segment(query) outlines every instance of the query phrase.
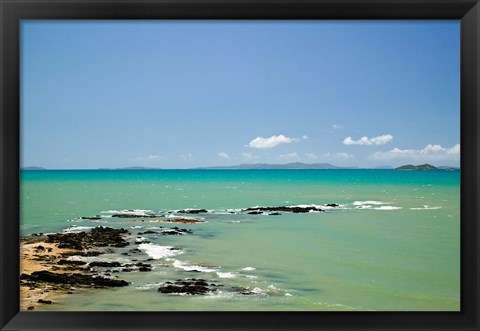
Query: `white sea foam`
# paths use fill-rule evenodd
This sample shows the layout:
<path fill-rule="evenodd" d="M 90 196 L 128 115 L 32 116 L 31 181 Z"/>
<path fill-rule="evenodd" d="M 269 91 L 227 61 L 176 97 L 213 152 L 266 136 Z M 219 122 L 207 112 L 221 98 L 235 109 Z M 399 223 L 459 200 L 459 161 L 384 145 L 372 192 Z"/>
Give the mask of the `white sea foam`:
<path fill-rule="evenodd" d="M 242 270 L 247 271 L 252 271 L 257 269 L 253 267 L 244 267 L 246 268 L 242 268 Z"/>
<path fill-rule="evenodd" d="M 103 256 L 81 256 L 75 255 L 67 258 L 67 260 L 72 261 L 81 261 L 89 263 L 91 262 L 98 261 L 116 262 L 125 263 L 129 262 L 129 260 L 128 259 L 120 258 L 121 257 L 113 258 L 106 258 Z"/>
<path fill-rule="evenodd" d="M 256 279 L 259 277 L 252 275 L 246 275 L 244 276 L 250 279 Z"/>
<path fill-rule="evenodd" d="M 133 229 L 140 229 L 143 227 L 141 226 L 133 226 L 129 228 Z"/>
<path fill-rule="evenodd" d="M 151 290 L 153 288 L 157 288 L 163 284 L 164 283 L 149 283 L 139 286 L 135 287 L 138 289 L 145 290 Z"/>
<path fill-rule="evenodd" d="M 413 207 L 415 208 L 409 208 L 412 210 L 434 210 L 443 208 L 440 206 L 432 206 L 434 207 L 427 205 L 422 206 L 424 207 L 417 207 L 419 208 Z"/>
<path fill-rule="evenodd" d="M 174 247 L 168 246 L 163 246 L 150 243 L 143 243 L 138 246 L 138 247 L 146 252 L 147 255 L 154 259 L 169 258 L 183 253 L 183 251 L 179 250 L 171 249 Z"/>
<path fill-rule="evenodd" d="M 340 204 L 339 203 L 337 207 L 330 206 L 319 204 L 301 204 L 297 205 L 292 205 L 287 207 L 297 207 L 304 208 L 313 207 L 319 209 L 327 210 L 328 209 L 341 209 L 345 207 L 345 205 Z M 316 211 L 312 211 L 310 212 L 314 212 Z"/>
<path fill-rule="evenodd" d="M 257 287 L 256 287 L 252 289 L 251 292 L 256 295 L 265 295 L 265 292 L 261 289 Z"/>
<path fill-rule="evenodd" d="M 178 219 L 189 219 L 193 220 L 200 219 L 205 219 L 201 217 L 194 217 L 179 215 L 177 215 L 169 214 L 164 216 L 165 218 Z M 153 222 L 155 222 L 154 220 Z"/>
<path fill-rule="evenodd" d="M 215 272 L 216 270 L 211 268 L 195 265 L 190 265 L 181 261 L 177 260 L 175 260 L 173 264 L 174 267 L 187 271 L 196 271 L 209 273 L 211 272 Z"/>
<path fill-rule="evenodd" d="M 392 206 L 379 206 L 381 207 L 376 207 L 372 209 L 379 210 L 395 210 L 402 209 L 402 207 Z"/>
<path fill-rule="evenodd" d="M 218 277 L 223 278 L 234 278 L 237 276 L 234 273 L 230 272 L 217 272 Z"/>
<path fill-rule="evenodd" d="M 102 211 L 99 213 L 104 214 L 119 214 L 138 215 L 143 215 L 145 216 L 150 215 L 155 213 L 151 210 L 135 209 L 129 209 L 127 210 L 110 210 Z"/>
<path fill-rule="evenodd" d="M 135 243 L 138 244 L 148 242 L 148 239 L 144 237 L 138 237 L 136 238 L 135 239 Z"/>
<path fill-rule="evenodd" d="M 72 225 L 62 231 L 67 232 L 79 232 L 92 229 L 94 227 L 86 226 L 82 226 Z"/>

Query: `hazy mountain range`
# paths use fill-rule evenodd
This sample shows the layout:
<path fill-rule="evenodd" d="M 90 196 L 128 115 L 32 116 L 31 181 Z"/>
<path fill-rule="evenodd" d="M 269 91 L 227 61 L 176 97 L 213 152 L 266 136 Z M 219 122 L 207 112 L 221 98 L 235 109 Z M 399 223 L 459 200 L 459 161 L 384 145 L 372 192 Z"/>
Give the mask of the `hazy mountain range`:
<path fill-rule="evenodd" d="M 259 169 L 395 169 L 392 166 L 386 165 L 370 168 L 350 167 L 342 167 L 330 164 L 331 163 L 313 163 L 309 164 L 298 162 L 293 163 L 279 164 L 257 163 L 255 164 L 244 164 L 229 166 L 214 166 L 190 168 L 199 170 L 206 169 Z M 411 165 L 406 165 L 395 168 L 399 170 L 425 170 L 429 169 L 432 170 L 438 169 L 445 170 L 452 170 L 459 169 L 458 167 L 446 166 L 439 166 L 437 167 L 427 164 L 417 166 Z M 160 168 L 137 166 L 130 166 L 132 167 L 112 168 L 100 168 L 97 170 L 159 170 Z M 21 170 L 48 170 L 46 168 L 35 166 L 22 167 Z"/>

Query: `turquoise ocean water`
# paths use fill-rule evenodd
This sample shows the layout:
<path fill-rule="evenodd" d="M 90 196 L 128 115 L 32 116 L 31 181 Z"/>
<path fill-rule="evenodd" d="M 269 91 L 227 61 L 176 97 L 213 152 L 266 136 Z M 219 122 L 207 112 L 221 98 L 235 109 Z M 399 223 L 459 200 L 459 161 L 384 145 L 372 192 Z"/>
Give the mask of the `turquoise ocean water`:
<path fill-rule="evenodd" d="M 47 310 L 206 311 L 336 310 L 421 311 L 459 311 L 460 304 L 460 171 L 334 170 L 48 170 L 50 171 L 21 171 L 21 235 L 86 229 L 101 225 L 126 228 L 134 234 L 160 225 L 173 227 L 179 224 L 158 224 L 149 219 L 123 219 L 110 217 L 115 211 L 132 210 L 165 214 L 179 209 L 206 208 L 210 213 L 189 216 L 204 219 L 204 223 L 179 225 L 193 230 L 193 234 L 172 236 L 152 235 L 147 238 L 152 242 L 143 246 L 139 261 L 154 257 L 152 272 L 117 273 L 118 277 L 133 283 L 129 287 L 115 289 L 93 290 L 69 296 L 57 304 L 42 308 Z M 227 288 L 239 286 L 249 289 L 255 295 L 243 295 L 221 289 L 214 294 L 203 296 L 186 296 L 161 294 L 157 290 L 161 283 L 180 278 L 203 278 Z M 257 206 L 323 205 L 336 202 L 340 207 L 305 214 L 257 215 L 238 213 L 239 209 Z M 122 261 L 126 256 L 107 254 L 98 258 Z M 102 220 L 80 220 L 81 216 L 102 215 Z M 165 246 L 180 248 L 174 255 L 165 254 Z"/>

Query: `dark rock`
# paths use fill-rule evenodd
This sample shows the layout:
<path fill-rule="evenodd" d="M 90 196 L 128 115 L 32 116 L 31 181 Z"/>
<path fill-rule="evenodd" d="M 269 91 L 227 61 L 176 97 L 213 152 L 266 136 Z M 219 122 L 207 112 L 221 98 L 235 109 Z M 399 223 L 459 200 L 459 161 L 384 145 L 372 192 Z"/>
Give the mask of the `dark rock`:
<path fill-rule="evenodd" d="M 48 253 L 49 252 L 52 252 L 54 250 L 51 248 L 47 248 Z"/>
<path fill-rule="evenodd" d="M 208 210 L 204 209 L 190 209 L 188 210 L 180 210 L 176 213 L 185 214 L 195 214 L 204 213 L 208 213 Z"/>
<path fill-rule="evenodd" d="M 124 247 L 130 244 L 121 236 L 130 232 L 122 228 L 120 229 L 115 229 L 107 227 L 95 227 L 88 232 L 64 233 L 51 234 L 47 235 L 47 239 L 46 242 L 53 243 L 57 243 L 59 248 L 66 248 L 78 250 L 88 249 L 92 247 L 103 247 L 107 246 L 118 247 Z"/>
<path fill-rule="evenodd" d="M 129 213 L 125 214 L 119 213 L 121 214 L 115 214 L 110 217 L 121 218 L 153 218 L 158 217 L 157 215 L 153 214 L 131 214 Z"/>
<path fill-rule="evenodd" d="M 149 243 L 151 242 L 149 240 L 145 238 L 137 237 L 135 241 L 135 244 L 140 245 L 138 244 Z"/>
<path fill-rule="evenodd" d="M 312 206 L 302 207 L 294 206 L 290 207 L 286 206 L 280 206 L 278 207 L 260 207 L 248 208 L 243 211 L 246 211 L 248 215 L 249 214 L 254 214 L 254 213 L 258 214 L 263 211 L 268 212 L 283 212 L 302 213 L 306 213 L 312 211 L 323 211 L 325 210 Z"/>
<path fill-rule="evenodd" d="M 181 229 L 178 227 L 174 227 L 172 228 L 168 228 L 164 230 L 161 231 L 162 235 L 175 235 L 192 234 L 193 232 L 193 231 L 189 229 Z"/>
<path fill-rule="evenodd" d="M 254 295 L 257 294 L 253 292 L 247 288 L 246 288 L 239 286 L 233 286 L 235 287 L 231 287 L 231 290 L 238 293 L 242 295 Z"/>
<path fill-rule="evenodd" d="M 143 266 L 139 268 L 140 273 L 141 272 L 145 272 L 152 271 L 152 269 L 147 267 L 143 267 Z"/>
<path fill-rule="evenodd" d="M 74 265 L 78 266 L 79 265 L 84 265 L 88 263 L 81 261 L 67 260 L 63 259 L 59 261 L 58 260 L 57 264 L 62 265 Z"/>
<path fill-rule="evenodd" d="M 40 251 L 45 251 L 45 247 L 41 245 L 39 245 L 35 247 L 34 246 L 35 250 Z"/>
<path fill-rule="evenodd" d="M 202 279 L 198 279 L 193 278 L 184 280 L 178 279 L 173 282 L 167 282 L 158 289 L 159 292 L 167 294 L 181 294 L 198 295 L 202 295 L 216 291 L 216 288 L 210 288 L 208 283 Z"/>
<path fill-rule="evenodd" d="M 325 205 L 328 207 L 338 207 L 339 205 L 334 203 L 330 203 Z"/>
<path fill-rule="evenodd" d="M 95 261 L 91 262 L 90 262 L 89 266 L 92 267 L 120 267 L 121 265 L 120 263 L 115 261 L 115 262 L 96 261 Z"/>
<path fill-rule="evenodd" d="M 98 216 L 90 217 L 80 217 L 80 219 L 91 220 L 100 220 L 101 218 L 101 217 L 97 215 Z"/>
<path fill-rule="evenodd" d="M 122 280 L 118 280 L 106 278 L 98 276 L 94 277 L 95 276 L 81 274 L 77 273 L 70 274 L 64 273 L 53 273 L 48 271 L 42 270 L 44 271 L 35 271 L 30 275 L 26 274 L 22 274 L 20 277 L 21 280 L 26 280 L 36 282 L 42 282 L 58 284 L 68 284 L 76 286 L 89 286 L 93 285 L 105 287 L 118 287 L 127 286 L 128 282 Z"/>
<path fill-rule="evenodd" d="M 272 212 L 274 213 L 269 213 L 269 215 L 275 216 L 280 215 L 281 215 L 281 214 L 277 212 Z"/>
<path fill-rule="evenodd" d="M 263 212 L 259 211 L 250 211 L 246 213 L 248 214 L 255 215 L 259 214 L 263 214 Z"/>
<path fill-rule="evenodd" d="M 34 306 L 30 306 L 26 309 L 29 310 L 34 310 Z"/>
<path fill-rule="evenodd" d="M 38 303 L 47 304 L 52 304 L 52 301 L 50 300 L 46 300 L 40 299 L 39 298 Z"/>

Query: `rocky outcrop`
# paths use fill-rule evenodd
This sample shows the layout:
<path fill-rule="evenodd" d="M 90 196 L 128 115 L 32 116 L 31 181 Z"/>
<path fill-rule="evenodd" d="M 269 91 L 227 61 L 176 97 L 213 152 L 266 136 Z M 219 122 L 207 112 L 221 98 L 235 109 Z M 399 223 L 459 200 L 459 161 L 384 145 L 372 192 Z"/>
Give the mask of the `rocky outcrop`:
<path fill-rule="evenodd" d="M 130 232 L 122 228 L 120 229 L 115 229 L 107 227 L 96 227 L 87 232 L 59 233 L 47 235 L 47 239 L 46 242 L 58 244 L 58 248 L 67 248 L 77 250 L 82 250 L 94 247 L 103 247 L 107 246 L 116 247 L 124 247 L 130 244 L 121 236 Z"/>
<path fill-rule="evenodd" d="M 114 262 L 96 261 L 92 261 L 94 262 L 90 262 L 89 265 L 91 267 L 120 267 L 121 265 L 121 263 L 114 261 Z"/>
<path fill-rule="evenodd" d="M 314 206 L 308 206 L 304 207 L 296 206 L 281 206 L 277 207 L 253 207 L 242 210 L 248 213 L 246 214 L 259 214 L 263 212 L 281 212 L 302 213 L 307 213 L 313 211 L 321 212 L 325 210 L 318 208 Z"/>
<path fill-rule="evenodd" d="M 158 217 L 161 215 L 149 214 L 142 214 L 124 213 L 117 213 L 119 214 L 114 214 L 110 217 L 119 218 L 153 218 Z"/>
<path fill-rule="evenodd" d="M 208 284 L 206 280 L 200 279 L 191 278 L 183 280 L 179 279 L 173 282 L 166 281 L 158 290 L 160 292 L 166 294 L 178 294 L 199 295 L 203 295 L 214 292 L 218 289 L 214 288 L 219 285 L 213 284 Z"/>
<path fill-rule="evenodd" d="M 185 210 L 180 210 L 176 213 L 185 214 L 195 214 L 204 213 L 208 213 L 208 210 L 204 209 L 187 209 Z"/>
<path fill-rule="evenodd" d="M 162 230 L 161 233 L 163 235 L 175 235 L 192 234 L 193 232 L 193 231 L 189 229 L 181 229 L 177 227 L 172 227 L 174 228 L 170 228 Z"/>
<path fill-rule="evenodd" d="M 99 276 L 95 276 L 77 273 L 67 274 L 69 273 L 55 273 L 48 271 L 42 270 L 44 271 L 40 271 L 32 272 L 30 275 L 26 274 L 22 274 L 19 279 L 35 283 L 38 282 L 42 282 L 58 284 L 65 284 L 77 286 L 87 286 L 89 287 L 93 285 L 99 287 L 120 287 L 127 286 L 129 283 L 123 280 L 112 279 Z"/>

